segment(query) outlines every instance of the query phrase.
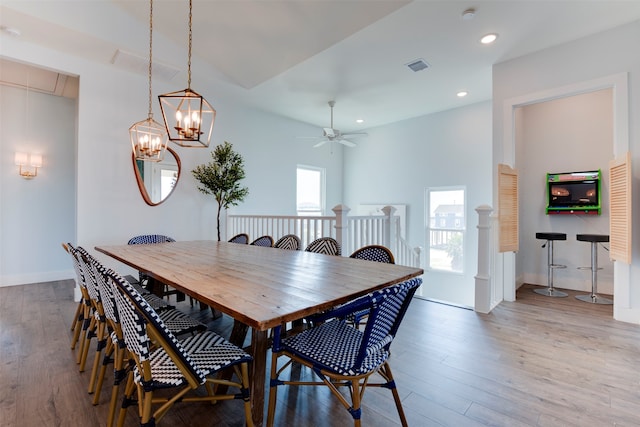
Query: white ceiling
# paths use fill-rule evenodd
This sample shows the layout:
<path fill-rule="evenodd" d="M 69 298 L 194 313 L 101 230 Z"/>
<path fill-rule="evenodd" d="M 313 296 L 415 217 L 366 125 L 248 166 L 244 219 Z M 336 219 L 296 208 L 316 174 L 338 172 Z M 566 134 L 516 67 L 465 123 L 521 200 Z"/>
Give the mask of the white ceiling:
<path fill-rule="evenodd" d="M 216 95 L 223 94 L 260 109 L 320 126 L 329 126 L 329 100 L 335 99 L 334 125 L 344 131 L 353 131 L 491 99 L 491 69 L 494 64 L 640 19 L 640 0 L 562 1 L 535 0 L 525 1 L 448 0 L 444 1 L 414 0 L 193 0 L 193 41 L 192 86 L 215 105 Z M 145 63 L 148 54 L 149 4 L 147 0 L 94 0 L 90 1 L 38 0 L 0 0 L 0 26 L 20 31 L 20 39 L 109 64 L 117 50 L 137 56 Z M 188 0 L 154 0 L 154 62 L 178 73 L 171 80 L 177 91 L 186 87 Z M 431 65 L 428 69 L 414 73 L 404 65 L 420 57 Z M 479 43 L 479 37 L 490 32 L 500 33 L 497 42 L 487 47 Z M 461 13 L 472 6 L 477 12 L 472 20 L 462 20 Z M 461 89 L 470 92 L 466 98 L 455 97 Z M 366 121 L 361 126 L 355 123 L 357 117 Z M 10 37 L 5 30 L 0 37 Z"/>

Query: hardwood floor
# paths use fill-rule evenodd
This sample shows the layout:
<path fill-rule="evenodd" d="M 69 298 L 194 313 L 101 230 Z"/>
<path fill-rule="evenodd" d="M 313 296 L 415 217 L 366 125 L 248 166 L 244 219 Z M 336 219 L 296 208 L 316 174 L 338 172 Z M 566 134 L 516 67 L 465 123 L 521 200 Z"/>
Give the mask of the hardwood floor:
<path fill-rule="evenodd" d="M 575 300 L 572 290 L 568 298 L 549 298 L 532 292 L 532 286 L 525 285 L 518 292 L 518 302 L 502 304 L 488 315 L 418 299 L 414 300 L 392 346 L 393 353 L 391 362 L 409 424 L 415 426 L 640 426 L 640 326 L 614 321 L 611 306 L 593 305 Z M 0 288 L 0 427 L 49 426 L 104 426 L 111 376 L 107 380 L 100 404 L 94 407 L 87 392 L 88 372 L 78 373 L 74 352 L 69 349 L 71 320 L 77 304 L 72 301 L 73 284 L 69 281 Z M 352 426 L 351 416 L 322 388 L 285 388 L 278 392 L 277 426 Z M 243 426 L 241 402 L 232 401 L 215 405 L 177 404 L 159 424 L 166 426 Z M 364 396 L 362 421 L 364 426 L 382 427 L 400 425 L 390 392 L 371 388 Z M 190 307 L 188 300 L 179 307 L 206 320 L 210 327 L 228 337 L 232 323 L 228 317 L 212 320 L 209 312 Z M 136 418 L 130 409 L 126 426 L 137 426 Z M 297 369 L 291 375 L 307 376 L 310 372 Z"/>

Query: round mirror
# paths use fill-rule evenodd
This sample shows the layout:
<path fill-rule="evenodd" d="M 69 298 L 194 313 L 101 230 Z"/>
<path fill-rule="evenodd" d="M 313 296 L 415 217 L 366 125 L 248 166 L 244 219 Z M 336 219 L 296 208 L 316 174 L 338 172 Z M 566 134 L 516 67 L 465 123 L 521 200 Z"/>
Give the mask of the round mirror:
<path fill-rule="evenodd" d="M 179 179 L 181 171 L 181 163 L 179 157 L 171 148 L 168 147 L 162 162 L 156 162 L 136 160 L 132 152 L 132 159 L 137 183 L 142 196 L 144 200 L 148 205 L 153 206 L 159 205 L 163 202 L 171 195 L 175 188 Z"/>

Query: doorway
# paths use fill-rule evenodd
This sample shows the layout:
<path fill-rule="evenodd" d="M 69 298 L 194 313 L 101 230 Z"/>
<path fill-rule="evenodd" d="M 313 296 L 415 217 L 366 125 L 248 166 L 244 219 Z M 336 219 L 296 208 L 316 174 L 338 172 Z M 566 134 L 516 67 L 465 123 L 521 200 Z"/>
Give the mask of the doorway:
<path fill-rule="evenodd" d="M 613 113 L 613 156 L 617 158 L 621 156 L 629 150 L 628 118 L 628 73 L 621 73 L 615 75 L 532 94 L 505 100 L 504 142 L 502 146 L 502 157 L 505 162 L 516 165 L 516 142 L 517 138 L 516 115 L 519 107 L 590 92 L 602 89 L 611 88 L 613 95 L 612 99 Z M 631 322 L 632 318 L 626 319 L 624 307 L 629 306 L 630 292 L 630 266 L 619 262 L 614 262 L 613 268 L 614 310 L 614 319 Z M 512 253 L 503 253 L 500 258 L 500 269 L 496 271 L 495 284 L 503 289 L 505 301 L 514 301 L 516 286 L 522 283 L 517 274 L 516 256 Z"/>

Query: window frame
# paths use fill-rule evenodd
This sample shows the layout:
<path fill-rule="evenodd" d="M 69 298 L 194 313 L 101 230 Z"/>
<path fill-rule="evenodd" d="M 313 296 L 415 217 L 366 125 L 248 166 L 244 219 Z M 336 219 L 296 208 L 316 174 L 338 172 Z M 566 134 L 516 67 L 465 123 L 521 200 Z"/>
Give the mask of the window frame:
<path fill-rule="evenodd" d="M 320 216 L 324 215 L 326 204 L 326 168 L 302 164 L 298 164 L 296 168 L 296 214 L 299 216 Z M 320 184 L 319 195 L 320 199 L 319 202 L 320 210 L 302 210 L 298 209 L 299 205 L 298 194 L 298 190 L 300 185 L 298 177 L 299 170 L 318 172 L 320 175 L 320 179 L 319 186 Z"/>
<path fill-rule="evenodd" d="M 427 187 L 425 191 L 425 262 L 426 270 L 440 273 L 461 275 L 465 274 L 465 262 L 467 255 L 466 247 L 467 235 L 467 195 L 466 186 L 461 185 L 459 186 L 447 186 Z M 454 233 L 458 232 L 462 234 L 462 257 L 460 269 L 449 269 L 432 266 L 431 243 L 431 235 L 433 230 L 445 231 Z M 454 216 L 453 224 L 460 222 L 460 227 L 450 226 L 452 227 L 442 227 L 438 224 L 446 221 L 446 217 L 439 219 L 433 216 L 434 226 L 431 225 L 431 194 L 437 192 L 450 192 L 452 191 L 462 191 L 462 198 L 463 214 L 462 218 Z"/>

